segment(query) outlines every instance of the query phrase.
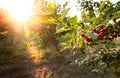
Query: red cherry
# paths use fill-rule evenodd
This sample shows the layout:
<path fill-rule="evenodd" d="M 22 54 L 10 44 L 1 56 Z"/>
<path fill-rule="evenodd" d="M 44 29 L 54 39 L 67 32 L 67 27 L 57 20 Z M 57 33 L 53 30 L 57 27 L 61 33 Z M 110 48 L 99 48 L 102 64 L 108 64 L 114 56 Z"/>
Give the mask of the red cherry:
<path fill-rule="evenodd" d="M 92 39 L 90 38 L 86 38 L 87 43 L 88 42 L 92 42 Z"/>
<path fill-rule="evenodd" d="M 119 31 L 117 30 L 111 30 L 111 33 L 117 33 Z"/>
<path fill-rule="evenodd" d="M 108 30 L 108 27 L 105 27 L 100 30 L 104 33 Z"/>
<path fill-rule="evenodd" d="M 81 34 L 81 37 L 85 39 L 88 38 L 85 34 Z"/>
<path fill-rule="evenodd" d="M 96 33 L 99 34 L 99 31 L 96 29 L 95 29 L 92 31 Z"/>
<path fill-rule="evenodd" d="M 98 35 L 98 39 L 103 40 L 104 33 L 102 32 L 101 31 Z"/>
<path fill-rule="evenodd" d="M 82 36 L 84 39 L 85 35 L 86 34 L 81 34 L 81 38 Z"/>

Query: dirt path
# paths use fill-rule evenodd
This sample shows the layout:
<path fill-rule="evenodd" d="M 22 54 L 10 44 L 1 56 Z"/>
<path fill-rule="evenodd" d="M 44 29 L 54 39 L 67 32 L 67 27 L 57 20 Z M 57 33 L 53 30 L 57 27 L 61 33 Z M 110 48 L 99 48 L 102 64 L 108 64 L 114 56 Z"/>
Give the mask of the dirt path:
<path fill-rule="evenodd" d="M 28 41 L 30 45 L 30 46 L 27 52 L 19 53 L 17 53 L 13 55 L 4 55 L 0 56 L 0 78 L 46 78 L 44 77 L 43 76 L 48 69 L 46 66 L 48 64 L 42 63 L 43 62 L 39 59 L 41 56 L 41 55 L 42 50 L 39 50 L 38 52 L 36 44 L 34 43 L 32 39 L 28 39 Z"/>
<path fill-rule="evenodd" d="M 20 53 L 21 52 L 11 55 L 0 55 L 0 78 L 43 78 L 39 76 L 42 76 L 40 75 L 41 73 L 40 74 L 41 67 L 45 67 L 44 66 L 41 62 L 40 64 L 40 59 L 38 58 L 42 56 L 41 55 L 42 50 L 39 50 L 38 52 L 37 47 L 34 41 L 30 38 L 26 37 L 26 39 L 29 45 L 30 45 L 27 51 Z"/>

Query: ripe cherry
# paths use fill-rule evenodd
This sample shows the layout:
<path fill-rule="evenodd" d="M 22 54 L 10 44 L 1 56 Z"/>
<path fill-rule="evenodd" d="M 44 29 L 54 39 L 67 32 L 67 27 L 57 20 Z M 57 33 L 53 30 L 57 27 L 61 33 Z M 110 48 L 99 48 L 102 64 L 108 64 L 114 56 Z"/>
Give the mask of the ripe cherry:
<path fill-rule="evenodd" d="M 118 33 L 118 30 L 111 30 L 111 33 Z"/>
<path fill-rule="evenodd" d="M 91 38 L 86 38 L 86 41 L 89 42 L 93 42 Z"/>
<path fill-rule="evenodd" d="M 83 37 L 87 36 L 85 34 L 81 34 L 81 37 L 85 38 Z"/>
<path fill-rule="evenodd" d="M 95 29 L 92 31 L 98 34 L 101 33 L 96 29 Z"/>
<path fill-rule="evenodd" d="M 105 27 L 101 29 L 101 32 L 105 33 L 108 29 L 108 27 Z"/>
<path fill-rule="evenodd" d="M 82 39 L 83 38 L 88 42 L 93 42 L 92 38 L 88 38 L 85 34 L 81 34 Z"/>
<path fill-rule="evenodd" d="M 101 32 L 98 34 L 98 39 L 103 40 L 104 34 L 105 33 Z"/>
<path fill-rule="evenodd" d="M 88 38 L 85 34 L 81 34 L 81 37 L 85 39 Z"/>

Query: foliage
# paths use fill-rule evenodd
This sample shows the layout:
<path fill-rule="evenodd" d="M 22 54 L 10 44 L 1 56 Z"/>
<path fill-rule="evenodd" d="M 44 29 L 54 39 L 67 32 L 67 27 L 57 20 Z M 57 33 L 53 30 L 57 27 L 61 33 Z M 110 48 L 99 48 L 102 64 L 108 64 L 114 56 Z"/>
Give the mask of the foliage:
<path fill-rule="evenodd" d="M 97 7 L 93 5 L 97 2 L 87 1 L 85 1 L 81 2 L 82 8 L 83 9 L 82 14 L 82 24 L 87 23 L 87 29 L 85 29 L 85 27 L 82 28 L 84 32 L 81 36 L 85 41 L 87 45 L 85 49 L 86 49 L 86 58 L 83 59 L 83 61 L 81 61 L 83 64 L 83 65 L 87 64 L 89 68 L 91 68 L 92 71 L 99 73 L 101 73 L 101 76 L 104 77 L 105 73 L 110 72 L 114 73 L 118 76 L 119 75 L 115 73 L 118 73 L 119 71 L 119 67 L 115 64 L 117 63 L 119 66 L 119 60 L 117 58 L 119 57 L 119 53 L 120 51 L 116 49 L 117 46 L 115 46 L 116 39 L 120 38 L 119 37 L 120 31 L 118 27 L 119 27 L 119 21 L 116 20 L 120 18 L 114 18 L 119 11 L 117 5 L 118 7 L 119 2 L 115 4 L 113 4 L 109 1 L 107 0 L 105 1 L 100 2 L 102 3 L 97 3 L 98 5 Z M 115 49 L 113 50 L 112 50 L 114 47 Z M 113 21 L 112 22 L 112 23 L 109 22 Z M 82 62 L 84 61 L 84 63 Z M 118 68 L 116 68 L 117 66 Z"/>
<path fill-rule="evenodd" d="M 69 17 L 67 13 L 68 13 L 70 8 L 66 8 L 67 3 L 62 7 L 57 4 L 54 4 L 50 2 L 46 3 L 46 6 L 44 5 L 41 13 L 37 13 L 35 17 L 35 21 L 40 24 L 39 25 L 38 28 L 37 28 L 40 33 L 42 32 L 44 34 L 43 37 L 44 42 L 47 42 L 47 40 L 44 40 L 49 38 L 54 40 L 56 45 L 54 46 L 60 46 L 57 48 L 61 51 L 59 52 L 71 51 L 69 52 L 73 54 L 73 56 L 77 54 L 78 53 L 82 52 L 86 55 L 83 56 L 85 57 L 81 59 L 83 60 L 79 60 L 80 65 L 87 66 L 90 71 L 93 71 L 98 73 L 102 73 L 102 75 L 103 77 L 106 72 L 119 73 L 119 63 L 119 59 L 118 61 L 119 55 L 120 50 L 114 50 L 116 51 L 112 50 L 118 46 L 117 44 L 116 46 L 116 40 L 119 39 L 120 33 L 120 20 L 119 22 L 120 16 L 120 12 L 119 8 L 120 2 L 118 2 L 114 4 L 108 0 L 102 1 L 99 3 L 100 2 L 95 2 L 91 0 L 78 0 L 78 4 L 80 5 L 79 10 L 81 10 L 81 20 L 78 21 L 78 17 L 77 16 L 71 17 Z M 48 24 L 50 28 L 54 28 L 52 34 L 54 37 L 54 38 L 50 35 L 51 31 L 50 33 L 49 31 L 47 37 L 44 35 L 48 33 L 42 31 L 41 30 L 40 28 L 45 28 L 45 30 L 45 31 L 49 30 L 47 28 Z M 75 58 L 77 59 L 72 59 L 72 61 L 79 59 L 81 58 Z M 35 29 L 35 28 L 36 27 L 32 28 Z"/>
<path fill-rule="evenodd" d="M 12 38 L 13 34 L 13 29 L 11 21 L 7 19 L 10 19 L 9 15 L 8 17 L 8 12 L 6 10 L 2 9 L 0 9 L 0 53 L 11 53 L 12 49 L 11 49 L 13 44 L 10 42 L 13 42 L 13 36 Z M 7 21 L 6 22 L 6 20 L 7 20 Z M 11 45 L 11 46 L 10 47 L 10 45 Z"/>
<path fill-rule="evenodd" d="M 51 45 L 55 47 L 57 51 L 58 50 L 59 52 L 58 47 L 57 43 L 58 44 L 56 37 L 56 35 L 54 34 L 56 31 L 56 25 L 54 23 L 56 22 L 51 18 L 55 17 L 56 9 L 55 11 L 55 6 L 51 3 L 48 4 L 46 1 L 42 0 L 39 2 L 39 1 L 37 2 L 36 0 L 35 5 L 34 11 L 35 9 L 35 14 L 32 18 L 35 20 L 29 20 L 33 22 L 33 24 L 29 26 L 30 30 L 35 34 L 37 35 L 33 37 L 36 37 L 33 39 L 37 39 L 34 41 L 37 41 L 38 45 L 42 48 L 46 48 L 51 46 Z M 39 12 L 37 8 L 39 8 L 40 11 Z M 37 6 L 41 6 L 40 8 Z"/>
<path fill-rule="evenodd" d="M 16 21 L 15 20 L 13 17 L 12 18 L 10 14 L 7 10 L 3 9 L 0 9 L 0 54 L 11 54 L 17 52 L 19 50 L 25 49 L 23 50 L 27 49 L 26 42 L 25 43 L 25 38 L 23 36 L 24 32 L 20 32 L 23 31 L 22 27 L 18 27 L 20 26 L 17 27 L 18 23 L 17 25 L 18 22 Z"/>

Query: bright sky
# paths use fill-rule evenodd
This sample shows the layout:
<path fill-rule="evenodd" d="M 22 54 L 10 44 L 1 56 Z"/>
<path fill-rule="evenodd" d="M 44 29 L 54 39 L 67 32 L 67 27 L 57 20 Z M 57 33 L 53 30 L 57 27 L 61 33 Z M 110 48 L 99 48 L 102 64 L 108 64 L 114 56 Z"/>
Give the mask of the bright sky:
<path fill-rule="evenodd" d="M 32 7 L 33 3 L 34 0 L 0 0 L 0 7 L 3 7 L 8 9 L 8 11 L 9 9 L 11 13 L 15 16 L 20 19 L 24 19 L 23 20 L 27 18 L 27 17 L 31 15 L 32 11 Z M 68 7 L 72 8 L 71 9 L 69 13 L 70 17 L 71 16 L 77 15 L 80 16 L 79 14 L 80 14 L 77 10 L 76 5 L 75 7 L 75 3 L 78 1 L 76 0 L 69 0 L 71 2 L 69 3 Z M 60 4 L 63 4 L 64 2 L 69 1 L 67 0 L 47 0 L 50 1 L 54 1 Z M 109 0 L 111 1 L 115 3 L 116 2 L 120 0 Z M 102 1 L 100 0 L 93 0 L 96 1 Z"/>
<path fill-rule="evenodd" d="M 12 16 L 14 16 L 19 19 L 22 20 L 24 20 L 32 14 L 32 10 L 33 0 L 0 0 L 0 7 L 4 8 L 8 10 L 9 10 L 10 13 L 14 15 Z"/>
<path fill-rule="evenodd" d="M 69 2 L 68 7 L 70 7 L 71 8 L 69 12 L 69 15 L 72 17 L 76 15 L 78 16 L 78 21 L 80 18 L 80 11 L 79 13 L 76 7 L 76 5 L 75 5 L 78 0 L 52 0 L 50 1 L 54 1 L 60 4 L 62 4 L 66 2 L 66 1 L 70 1 L 70 4 Z M 115 3 L 120 0 L 110 0 L 111 2 Z M 103 1 L 101 0 L 92 0 L 98 2 Z"/>

